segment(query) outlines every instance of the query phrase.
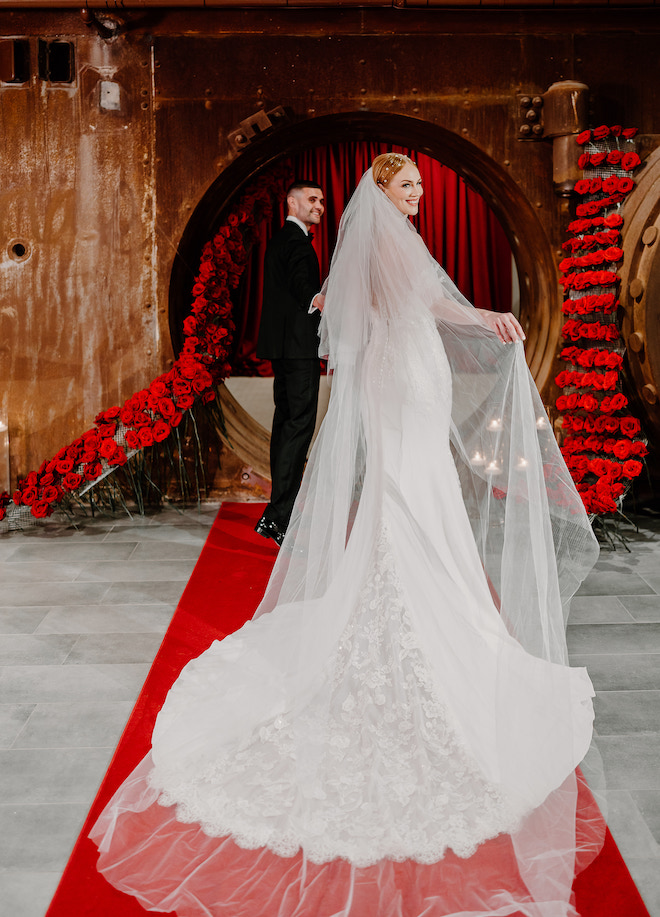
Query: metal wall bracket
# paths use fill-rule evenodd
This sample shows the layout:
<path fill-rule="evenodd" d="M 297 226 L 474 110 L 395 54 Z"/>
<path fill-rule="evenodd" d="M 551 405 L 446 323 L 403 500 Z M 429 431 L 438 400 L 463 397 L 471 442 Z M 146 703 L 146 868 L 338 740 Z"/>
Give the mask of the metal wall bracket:
<path fill-rule="evenodd" d="M 240 152 L 261 136 L 287 123 L 290 119 L 282 106 L 278 106 L 267 112 L 261 110 L 240 122 L 239 126 L 228 134 L 227 139 L 231 149 L 235 153 Z"/>

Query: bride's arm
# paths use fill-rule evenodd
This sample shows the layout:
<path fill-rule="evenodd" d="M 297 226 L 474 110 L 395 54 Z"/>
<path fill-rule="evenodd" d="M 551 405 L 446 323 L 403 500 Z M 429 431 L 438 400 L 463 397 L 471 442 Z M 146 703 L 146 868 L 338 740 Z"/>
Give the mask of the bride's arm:
<path fill-rule="evenodd" d="M 482 324 L 494 332 L 503 343 L 507 343 L 525 339 L 524 331 L 513 313 L 502 313 L 476 308 L 461 304 L 445 297 L 436 297 L 433 300 L 431 308 L 436 320 L 447 322 L 451 324 L 466 325 Z"/>

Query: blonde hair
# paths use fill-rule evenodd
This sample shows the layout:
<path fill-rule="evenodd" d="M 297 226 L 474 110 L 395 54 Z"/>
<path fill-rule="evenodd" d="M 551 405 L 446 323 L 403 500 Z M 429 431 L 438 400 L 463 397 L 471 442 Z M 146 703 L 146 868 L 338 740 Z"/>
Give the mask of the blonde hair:
<path fill-rule="evenodd" d="M 372 175 L 375 182 L 382 185 L 387 185 L 394 175 L 406 165 L 411 165 L 416 167 L 416 163 L 407 155 L 390 152 L 378 155 L 372 162 Z"/>

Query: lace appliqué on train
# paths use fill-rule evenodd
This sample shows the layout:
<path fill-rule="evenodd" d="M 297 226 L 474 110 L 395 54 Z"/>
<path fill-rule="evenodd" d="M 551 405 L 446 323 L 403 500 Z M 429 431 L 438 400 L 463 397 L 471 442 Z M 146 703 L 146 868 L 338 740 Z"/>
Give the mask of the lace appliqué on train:
<path fill-rule="evenodd" d="M 169 773 L 161 766 L 150 777 L 163 805 L 177 805 L 177 818 L 184 822 L 198 822 L 209 836 L 231 835 L 238 845 L 249 849 L 265 846 L 282 856 L 293 856 L 301 846 L 309 860 L 318 864 L 342 857 L 363 868 L 385 858 L 430 863 L 440 860 L 448 847 L 461 857 L 469 857 L 484 840 L 515 828 L 521 817 L 482 776 L 437 697 L 425 659 L 404 604 L 385 532 L 381 533 L 369 575 L 334 657 L 334 670 L 323 693 L 306 704 L 296 717 L 280 716 L 265 725 L 233 757 L 215 761 L 197 774 Z"/>

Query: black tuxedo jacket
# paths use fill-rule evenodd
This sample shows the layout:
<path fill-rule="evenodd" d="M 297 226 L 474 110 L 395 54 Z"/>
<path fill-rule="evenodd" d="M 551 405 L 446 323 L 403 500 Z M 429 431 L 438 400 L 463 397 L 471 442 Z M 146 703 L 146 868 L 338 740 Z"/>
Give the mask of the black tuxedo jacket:
<path fill-rule="evenodd" d="M 317 311 L 309 314 L 309 307 L 314 296 L 320 289 L 320 273 L 318 260 L 310 239 L 296 223 L 288 220 L 269 242 L 265 253 L 263 303 L 257 346 L 257 356 L 266 359 L 297 358 L 314 358 L 318 356 L 318 328 L 321 314 Z"/>

